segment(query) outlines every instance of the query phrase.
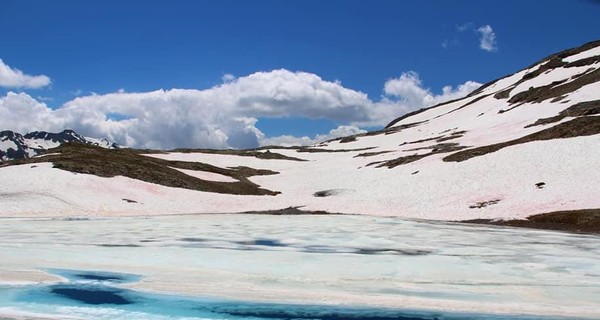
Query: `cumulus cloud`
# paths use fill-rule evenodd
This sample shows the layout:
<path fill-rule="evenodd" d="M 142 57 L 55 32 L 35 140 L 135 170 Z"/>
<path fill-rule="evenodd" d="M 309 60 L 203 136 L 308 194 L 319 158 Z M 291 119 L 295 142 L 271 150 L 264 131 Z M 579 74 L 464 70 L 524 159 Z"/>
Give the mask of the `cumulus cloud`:
<path fill-rule="evenodd" d="M 0 87 L 11 88 L 39 88 L 47 86 L 51 83 L 50 77 L 43 75 L 36 75 L 34 76 L 25 74 L 20 69 L 12 68 L 6 64 L 0 58 Z"/>
<path fill-rule="evenodd" d="M 468 81 L 454 88 L 451 86 L 443 86 L 441 95 L 432 93 L 430 89 L 424 87 L 418 73 L 411 71 L 408 72 L 402 73 L 400 77 L 391 79 L 385 82 L 384 87 L 384 91 L 387 96 L 396 97 L 400 103 L 411 109 L 416 109 L 463 97 L 481 86 L 481 84 L 473 81 Z"/>
<path fill-rule="evenodd" d="M 267 72 L 258 72 L 247 76 L 235 78 L 206 90 L 184 89 L 159 90 L 148 92 L 127 92 L 120 90 L 114 93 L 77 97 L 58 108 L 54 109 L 24 93 L 9 93 L 4 97 L 0 97 L 0 127 L 21 132 L 36 130 L 58 131 L 68 127 L 87 136 L 107 138 L 125 146 L 147 148 L 169 149 L 179 147 L 234 148 L 248 148 L 262 145 L 285 144 L 306 145 L 333 138 L 362 132 L 361 126 L 382 126 L 403 113 L 464 95 L 480 85 L 474 82 L 468 82 L 455 88 L 446 86 L 440 94 L 435 94 L 423 85 L 417 73 L 409 72 L 386 82 L 384 88 L 385 95 L 377 102 L 372 101 L 366 94 L 343 87 L 340 82 L 327 81 L 314 74 L 303 72 L 292 72 L 284 69 Z M 290 136 L 268 137 L 255 126 L 260 118 L 278 118 L 295 117 L 313 119 L 329 119 L 344 125 L 334 129 L 328 133 L 311 137 L 294 137 Z"/>
<path fill-rule="evenodd" d="M 490 25 L 486 25 L 477 29 L 477 32 L 480 33 L 480 48 L 483 50 L 490 52 L 497 51 L 497 46 L 496 37 L 495 33 Z"/>
<path fill-rule="evenodd" d="M 260 146 L 281 146 L 285 147 L 300 146 L 306 146 L 311 145 L 315 143 L 315 139 L 310 137 L 306 136 L 299 137 L 291 135 L 282 135 L 280 136 L 265 138 L 260 141 Z"/>
<path fill-rule="evenodd" d="M 357 134 L 366 133 L 367 131 L 356 126 L 352 125 L 341 125 L 336 128 L 329 131 L 329 133 L 317 135 L 313 138 L 306 136 L 299 137 L 288 135 L 284 135 L 275 137 L 263 138 L 259 141 L 261 146 L 304 146 L 316 144 L 328 140 L 341 137 L 344 137 Z"/>
<path fill-rule="evenodd" d="M 32 97 L 25 93 L 20 93 L 8 92 L 5 97 L 0 97 L 0 126 L 1 130 L 12 130 L 18 132 L 26 132 L 40 130 L 62 130 L 63 123 L 60 116 L 58 115 L 44 103 L 38 101 Z"/>
<path fill-rule="evenodd" d="M 366 126 L 371 126 L 380 124 L 385 119 L 389 121 L 395 118 L 399 115 L 433 105 L 463 97 L 481 86 L 480 82 L 468 81 L 455 87 L 449 86 L 443 86 L 441 94 L 435 94 L 428 88 L 423 85 L 418 73 L 412 71 L 402 73 L 400 77 L 387 80 L 384 85 L 384 95 L 380 101 L 374 104 L 372 109 L 370 122 L 355 122 L 355 124 Z"/>

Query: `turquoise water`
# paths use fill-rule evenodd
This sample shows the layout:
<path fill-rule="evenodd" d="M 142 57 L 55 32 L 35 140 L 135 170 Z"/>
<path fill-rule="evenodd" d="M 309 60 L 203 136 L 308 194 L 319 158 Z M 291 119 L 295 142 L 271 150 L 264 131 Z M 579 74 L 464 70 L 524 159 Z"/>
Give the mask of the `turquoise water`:
<path fill-rule="evenodd" d="M 339 320 L 343 319 L 368 320 L 469 320 L 481 319 L 502 320 L 514 319 L 519 320 L 556 320 L 568 318 L 510 315 L 503 316 L 488 314 L 461 314 L 446 312 L 405 310 L 363 307 L 287 304 L 266 303 L 210 299 L 160 294 L 154 294 L 119 288 L 119 284 L 138 281 L 142 278 L 137 275 L 98 271 L 94 272 L 77 270 L 49 269 L 48 271 L 68 279 L 67 282 L 47 286 L 0 287 L 0 307 L 13 307 L 23 311 L 38 313 L 58 317 L 74 316 L 92 319 L 183 319 L 187 320 L 198 319 L 256 319 Z"/>

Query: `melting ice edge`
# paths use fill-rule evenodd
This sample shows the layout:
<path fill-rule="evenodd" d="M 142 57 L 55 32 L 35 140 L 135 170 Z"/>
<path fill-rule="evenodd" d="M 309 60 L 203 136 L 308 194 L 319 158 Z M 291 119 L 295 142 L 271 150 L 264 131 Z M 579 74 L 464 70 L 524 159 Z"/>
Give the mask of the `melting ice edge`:
<path fill-rule="evenodd" d="M 119 284 L 139 281 L 141 276 L 123 273 L 61 269 L 47 269 L 46 271 L 63 277 L 69 281 L 51 285 L 35 285 L 15 287 L 9 286 L 0 286 L 0 297 L 9 297 L 0 299 L 0 308 L 7 307 L 21 311 L 58 317 L 71 316 L 94 319 L 258 319 L 337 320 L 341 319 L 364 320 L 469 320 L 482 319 L 505 320 L 511 319 L 528 320 L 538 319 L 542 320 L 577 319 L 577 318 L 482 314 L 435 311 L 423 311 L 366 307 L 267 303 L 216 299 L 149 293 L 120 288 Z"/>

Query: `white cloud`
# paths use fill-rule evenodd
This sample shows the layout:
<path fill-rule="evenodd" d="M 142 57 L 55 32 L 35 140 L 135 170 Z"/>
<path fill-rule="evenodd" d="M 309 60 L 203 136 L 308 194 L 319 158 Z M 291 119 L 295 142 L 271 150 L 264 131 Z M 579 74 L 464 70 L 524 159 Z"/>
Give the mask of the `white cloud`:
<path fill-rule="evenodd" d="M 480 34 L 479 41 L 479 45 L 480 49 L 490 52 L 497 51 L 498 47 L 497 46 L 496 35 L 491 26 L 489 25 L 484 25 L 478 28 L 477 29 L 472 22 L 468 22 L 461 25 L 457 25 L 455 29 L 459 32 L 470 31 Z M 445 40 L 441 43 L 443 48 L 448 48 L 453 44 Z"/>
<path fill-rule="evenodd" d="M 20 93 L 8 92 L 5 97 L 0 97 L 0 130 L 12 130 L 18 132 L 26 132 L 38 130 L 62 130 L 62 123 L 53 110 L 49 109 L 46 104 L 38 101 L 32 97 L 25 93 Z"/>
<path fill-rule="evenodd" d="M 447 101 L 457 99 L 465 96 L 482 85 L 473 81 L 468 81 L 455 87 L 449 86 L 442 87 L 442 94 L 435 94 L 428 88 L 423 85 L 418 73 L 411 71 L 401 74 L 399 78 L 392 78 L 385 82 L 384 89 L 385 96 L 376 105 L 370 117 L 374 120 L 393 119 L 399 115 Z M 367 125 L 372 125 L 377 123 L 363 123 L 357 122 L 358 124 Z"/>
<path fill-rule="evenodd" d="M 483 50 L 490 52 L 497 51 L 497 48 L 496 35 L 491 26 L 490 25 L 486 25 L 477 29 L 477 32 L 481 34 L 480 41 L 480 48 Z"/>
<path fill-rule="evenodd" d="M 478 86 L 476 82 L 468 82 L 455 88 L 445 87 L 441 94 L 435 94 L 423 86 L 416 72 L 405 73 L 385 83 L 384 91 L 386 95 L 377 102 L 372 101 L 364 93 L 343 87 L 340 82 L 325 81 L 315 74 L 283 70 L 276 70 L 268 72 L 258 72 L 205 90 L 183 89 L 160 90 L 138 93 L 119 91 L 109 94 L 78 97 L 54 110 L 24 93 L 9 93 L 4 97 L 0 97 L 0 127 L 21 132 L 36 130 L 58 131 L 68 127 L 86 136 L 107 138 L 125 146 L 148 148 L 205 147 L 210 148 L 248 148 L 268 144 L 309 144 L 336 137 L 363 132 L 359 126 L 382 126 L 403 113 L 446 100 L 465 95 Z M 345 125 L 332 130 L 326 134 L 313 137 L 268 137 L 255 126 L 259 118 L 295 117 L 313 119 L 329 119 Z"/>
<path fill-rule="evenodd" d="M 300 137 L 289 135 L 282 135 L 280 136 L 261 139 L 260 146 L 282 146 L 286 147 L 299 146 L 306 146 L 311 145 L 315 143 L 315 139 L 305 136 Z"/>
<path fill-rule="evenodd" d="M 288 135 L 284 135 L 275 137 L 263 138 L 259 141 L 261 146 L 283 146 L 287 147 L 294 146 L 304 146 L 316 144 L 328 140 L 357 134 L 366 133 L 367 131 L 353 125 L 343 125 L 331 130 L 328 134 L 316 135 L 313 139 L 307 136 L 299 137 Z"/>
<path fill-rule="evenodd" d="M 11 88 L 39 88 L 44 87 L 50 85 L 51 81 L 49 77 L 44 75 L 38 75 L 34 76 L 25 74 L 21 70 L 11 67 L 7 65 L 0 58 L 0 87 Z"/>
<path fill-rule="evenodd" d="M 224 83 L 230 82 L 235 80 L 235 76 L 232 74 L 226 73 L 228 74 L 224 74 L 221 79 Z"/>

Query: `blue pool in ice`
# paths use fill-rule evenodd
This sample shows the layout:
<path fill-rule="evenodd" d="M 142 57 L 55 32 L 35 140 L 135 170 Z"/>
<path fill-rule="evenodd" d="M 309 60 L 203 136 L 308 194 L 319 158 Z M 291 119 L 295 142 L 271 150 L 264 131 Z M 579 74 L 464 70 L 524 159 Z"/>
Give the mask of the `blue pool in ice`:
<path fill-rule="evenodd" d="M 99 319 L 271 319 L 305 319 L 338 320 L 345 319 L 368 320 L 427 320 L 524 319 L 568 319 L 557 317 L 523 316 L 516 315 L 466 314 L 436 311 L 417 311 L 383 308 L 265 303 L 196 298 L 172 295 L 144 293 L 117 287 L 118 284 L 138 281 L 141 277 L 135 275 L 110 272 L 54 269 L 48 271 L 59 275 L 69 280 L 63 283 L 43 286 L 0 287 L 0 306 L 18 308 L 22 310 L 57 318 L 68 317 L 77 317 Z"/>

